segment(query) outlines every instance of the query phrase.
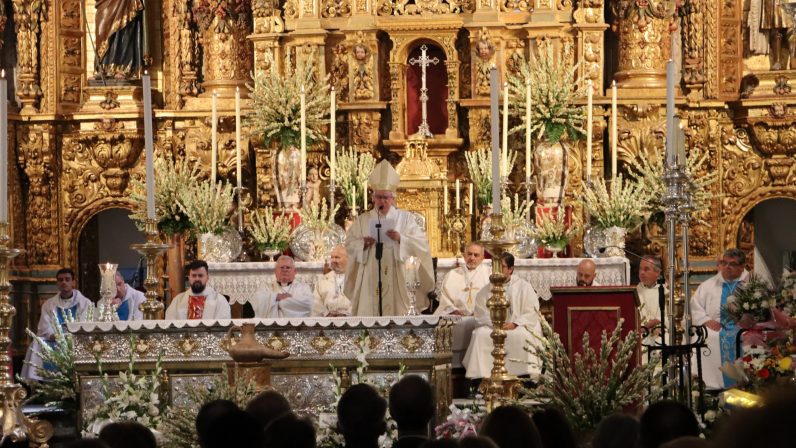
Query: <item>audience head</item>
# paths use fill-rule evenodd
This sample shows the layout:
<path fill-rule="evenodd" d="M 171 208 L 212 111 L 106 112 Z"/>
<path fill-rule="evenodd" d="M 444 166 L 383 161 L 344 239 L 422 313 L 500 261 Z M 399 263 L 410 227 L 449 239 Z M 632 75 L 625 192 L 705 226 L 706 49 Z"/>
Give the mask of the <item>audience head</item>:
<path fill-rule="evenodd" d="M 296 274 L 295 262 L 292 257 L 286 255 L 282 255 L 277 259 L 276 264 L 275 273 L 277 281 L 280 283 L 290 283 L 294 281 Z"/>
<path fill-rule="evenodd" d="M 265 430 L 264 439 L 264 446 L 270 448 L 315 448 L 316 442 L 315 428 L 311 421 L 305 418 L 300 418 L 293 413 L 289 412 L 274 419 L 271 423 Z"/>
<path fill-rule="evenodd" d="M 99 440 L 103 441 L 111 448 L 157 448 L 157 442 L 152 431 L 139 423 L 130 421 L 123 421 L 109 424 L 103 427 L 99 434 Z"/>
<path fill-rule="evenodd" d="M 124 278 L 118 270 L 115 274 L 116 294 L 115 298 L 124 299 L 127 291 L 127 286 Z"/>
<path fill-rule="evenodd" d="M 228 400 L 216 400 L 205 403 L 199 410 L 196 419 L 196 430 L 200 447 L 206 448 L 210 447 L 207 443 L 209 434 L 215 426 L 215 422 L 220 418 L 239 410 L 238 406 L 233 402 Z"/>
<path fill-rule="evenodd" d="M 251 415 L 260 423 L 263 428 L 267 427 L 270 423 L 278 417 L 291 411 L 290 405 L 284 396 L 274 390 L 267 390 L 260 393 L 251 400 L 247 405 L 245 411 Z"/>
<path fill-rule="evenodd" d="M 63 444 L 64 448 L 112 448 L 107 444 L 100 439 L 94 438 L 82 438 L 80 439 L 74 440 L 64 445 Z M 15 446 L 15 444 L 8 444 L 12 446 Z M 18 443 L 17 446 L 23 446 Z M 26 443 L 25 441 L 20 443 Z"/>
<path fill-rule="evenodd" d="M 75 277 L 74 271 L 70 268 L 65 267 L 58 270 L 56 274 L 56 279 L 57 287 L 59 291 L 61 297 L 66 298 L 71 298 L 74 287 L 74 283 Z"/>
<path fill-rule="evenodd" d="M 217 419 L 211 420 L 208 427 L 205 431 L 205 444 L 202 448 L 227 448 L 231 447 L 240 448 L 263 448 L 263 443 L 264 433 L 263 429 L 253 416 L 242 410 L 237 409 L 221 415 Z"/>
<path fill-rule="evenodd" d="M 732 281 L 740 278 L 745 268 L 746 262 L 746 254 L 742 250 L 735 248 L 729 249 L 724 252 L 719 260 L 718 265 L 719 272 L 721 273 L 723 278 L 728 281 Z"/>
<path fill-rule="evenodd" d="M 533 421 L 526 411 L 516 406 L 502 406 L 495 409 L 489 414 L 485 418 L 478 435 L 490 438 L 500 448 L 541 448 L 543 445 L 538 431 Z"/>
<path fill-rule="evenodd" d="M 387 409 L 387 403 L 374 388 L 366 384 L 358 384 L 350 387 L 341 397 L 337 405 L 338 426 L 346 441 L 346 446 L 354 447 L 366 445 L 372 446 L 386 430 L 385 414 Z"/>
<path fill-rule="evenodd" d="M 656 284 L 662 270 L 662 263 L 660 257 L 649 255 L 645 255 L 641 260 L 639 266 L 639 279 L 641 283 L 648 287 L 651 287 Z"/>
<path fill-rule="evenodd" d="M 652 404 L 646 409 L 641 418 L 640 425 L 641 448 L 658 448 L 664 443 L 685 436 L 699 436 L 699 424 L 693 412 L 684 404 L 671 400 L 663 400 Z"/>
<path fill-rule="evenodd" d="M 600 422 L 596 429 L 592 442 L 592 448 L 618 448 L 635 447 L 638 445 L 640 429 L 640 423 L 635 417 L 624 414 L 615 414 L 606 417 Z"/>
<path fill-rule="evenodd" d="M 770 447 L 793 446 L 793 436 L 787 428 L 796 428 L 796 388 L 791 387 L 784 389 L 774 389 L 764 396 L 764 406 L 757 408 L 734 410 L 723 423 L 713 442 L 715 447 L 728 448 L 747 448 L 751 446 Z"/>
<path fill-rule="evenodd" d="M 209 273 L 208 264 L 202 260 L 195 260 L 186 265 L 186 271 L 188 276 L 188 280 L 191 290 L 195 294 L 199 294 L 203 292 L 209 280 Z"/>
<path fill-rule="evenodd" d="M 465 248 L 465 252 L 464 257 L 467 270 L 473 270 L 477 268 L 483 261 L 485 256 L 484 251 L 484 247 L 477 243 L 471 241 Z"/>
<path fill-rule="evenodd" d="M 459 443 L 462 448 L 498 448 L 496 444 L 489 438 L 481 436 L 468 436 L 460 439 Z"/>
<path fill-rule="evenodd" d="M 347 262 L 347 253 L 346 249 L 344 245 L 337 245 L 332 251 L 330 255 L 330 266 L 333 271 L 338 274 L 344 274 L 346 270 Z"/>
<path fill-rule="evenodd" d="M 441 439 L 429 440 L 418 446 L 421 448 L 457 448 L 461 447 L 460 442 L 454 439 L 445 438 Z"/>
<path fill-rule="evenodd" d="M 698 437 L 688 436 L 679 438 L 661 445 L 661 448 L 708 448 L 712 445 L 706 440 Z"/>
<path fill-rule="evenodd" d="M 513 255 L 508 252 L 504 252 L 501 258 L 501 260 L 503 271 L 503 273 L 509 280 L 514 270 L 515 259 Z"/>
<path fill-rule="evenodd" d="M 537 411 L 532 414 L 532 419 L 541 437 L 542 445 L 546 448 L 578 448 L 573 431 L 565 416 L 559 409 L 550 407 Z"/>
<path fill-rule="evenodd" d="M 587 258 L 583 260 L 578 264 L 576 272 L 576 278 L 577 286 L 592 286 L 596 275 L 596 265 L 593 260 Z"/>
<path fill-rule="evenodd" d="M 429 422 L 434 416 L 435 406 L 434 391 L 430 384 L 422 377 L 415 375 L 406 375 L 389 390 L 389 408 L 391 417 L 395 420 L 399 431 L 415 431 L 427 434 Z"/>

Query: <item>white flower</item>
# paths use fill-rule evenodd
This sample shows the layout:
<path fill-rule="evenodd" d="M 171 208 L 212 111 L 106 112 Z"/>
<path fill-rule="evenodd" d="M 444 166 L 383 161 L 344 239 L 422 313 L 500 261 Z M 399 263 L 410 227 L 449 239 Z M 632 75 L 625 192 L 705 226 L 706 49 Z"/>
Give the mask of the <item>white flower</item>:
<path fill-rule="evenodd" d="M 710 422 L 714 421 L 716 418 L 716 412 L 713 410 L 709 410 L 705 413 L 704 417 L 705 421 Z"/>
<path fill-rule="evenodd" d="M 748 310 L 749 308 L 749 303 L 745 302 L 744 302 L 742 306 L 744 308 L 742 309 Z"/>

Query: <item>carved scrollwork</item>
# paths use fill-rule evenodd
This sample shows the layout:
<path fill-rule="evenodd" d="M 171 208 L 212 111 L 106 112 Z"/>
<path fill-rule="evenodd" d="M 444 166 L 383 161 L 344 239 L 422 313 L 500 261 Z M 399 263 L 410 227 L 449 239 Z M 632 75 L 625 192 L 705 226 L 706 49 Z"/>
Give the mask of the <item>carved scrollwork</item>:
<path fill-rule="evenodd" d="M 321 11 L 322 17 L 326 18 L 347 17 L 351 17 L 351 5 L 349 0 L 323 0 Z"/>
<path fill-rule="evenodd" d="M 18 161 L 27 179 L 28 190 L 27 201 L 26 225 L 27 229 L 27 256 L 30 263 L 34 265 L 52 265 L 58 263 L 58 251 L 52 249 L 59 246 L 55 239 L 57 226 L 57 204 L 54 193 L 56 184 L 55 173 L 56 167 L 54 133 L 53 127 L 49 125 L 22 126 L 19 133 L 18 152 Z"/>
<path fill-rule="evenodd" d="M 17 94 L 23 105 L 23 111 L 33 109 L 35 104 L 42 95 L 42 90 L 40 86 L 39 43 L 42 22 L 48 20 L 48 2 L 37 0 L 13 0 L 14 20 L 17 42 Z"/>
<path fill-rule="evenodd" d="M 474 12 L 474 2 L 467 0 L 463 1 L 455 0 L 379 0 L 377 10 L 377 14 L 382 16 L 425 15 L 469 13 Z"/>
<path fill-rule="evenodd" d="M 333 59 L 330 74 L 330 81 L 337 93 L 338 100 L 344 102 L 349 101 L 349 78 L 348 49 L 345 44 L 341 43 L 332 48 Z"/>
<path fill-rule="evenodd" d="M 196 97 L 200 92 L 198 81 L 200 50 L 196 43 L 197 33 L 193 22 L 191 9 L 186 2 L 175 2 L 174 11 L 178 30 L 177 34 L 178 46 L 178 61 L 177 65 L 179 73 L 179 84 L 178 93 L 180 97 L 181 106 L 185 97 Z"/>

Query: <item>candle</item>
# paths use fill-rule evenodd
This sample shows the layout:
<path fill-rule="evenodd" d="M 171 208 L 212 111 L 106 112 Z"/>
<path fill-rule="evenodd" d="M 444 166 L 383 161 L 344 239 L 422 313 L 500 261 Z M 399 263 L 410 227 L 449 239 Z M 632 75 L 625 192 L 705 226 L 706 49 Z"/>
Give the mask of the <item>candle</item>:
<path fill-rule="evenodd" d="M 468 211 L 469 215 L 473 215 L 474 201 L 474 186 L 472 182 L 469 185 L 469 197 L 468 195 L 469 200 L 468 207 Z"/>
<path fill-rule="evenodd" d="M 587 86 L 587 115 L 586 138 L 586 177 L 587 181 L 591 181 L 592 169 L 592 137 L 593 115 L 593 89 L 592 80 L 589 80 Z"/>
<path fill-rule="evenodd" d="M 490 72 L 490 111 L 491 133 L 492 165 L 492 198 L 493 212 L 497 214 L 501 213 L 500 196 L 500 149 L 498 143 L 499 128 L 498 83 L 498 75 L 497 68 L 493 65 Z"/>
<path fill-rule="evenodd" d="M 617 118 L 617 91 L 616 82 L 613 80 L 612 87 L 612 103 L 611 101 L 612 112 L 611 119 L 612 123 L 611 128 L 611 178 L 613 179 L 617 173 L 617 142 L 618 138 L 617 125 L 618 127 Z"/>
<path fill-rule="evenodd" d="M 336 93 L 334 87 L 332 87 L 330 96 L 331 96 L 330 128 L 330 179 L 335 179 L 336 167 Z"/>
<path fill-rule="evenodd" d="M 301 85 L 300 94 L 300 164 L 301 168 L 300 179 L 300 185 L 304 188 L 306 185 L 306 175 L 307 171 L 306 166 L 307 161 L 306 144 L 306 100 L 305 87 Z"/>
<path fill-rule="evenodd" d="M 515 193 L 514 196 L 514 202 L 515 208 L 518 208 L 519 206 L 519 198 L 518 193 Z"/>
<path fill-rule="evenodd" d="M 526 80 L 526 149 L 525 160 L 526 164 L 525 169 L 525 173 L 526 181 L 530 179 L 531 175 L 531 87 L 530 80 Z"/>
<path fill-rule="evenodd" d="M 368 202 L 368 184 L 366 179 L 363 184 L 363 211 L 367 210 Z"/>
<path fill-rule="evenodd" d="M 8 223 L 8 156 L 7 152 L 8 134 L 7 88 L 7 81 L 5 77 L 5 69 L 0 74 L 0 222 L 4 223 Z"/>
<path fill-rule="evenodd" d="M 508 82 L 504 83 L 503 96 L 504 103 L 503 104 L 503 123 L 502 146 L 502 165 L 501 172 L 502 176 L 508 177 L 508 127 L 508 121 L 509 117 L 508 113 L 509 107 L 509 97 Z"/>
<path fill-rule="evenodd" d="M 448 203 L 448 188 L 447 181 L 444 182 L 443 203 L 443 210 L 445 215 L 447 215 L 449 210 Z"/>
<path fill-rule="evenodd" d="M 460 181 L 461 180 L 457 179 L 455 181 L 456 209 L 458 212 L 461 208 L 460 189 Z"/>
<path fill-rule="evenodd" d="M 238 190 L 240 190 L 242 186 L 242 158 L 241 135 L 241 105 L 240 90 L 237 86 L 235 96 L 235 111 L 236 133 L 236 177 Z"/>
<path fill-rule="evenodd" d="M 356 189 L 356 184 L 352 185 L 351 200 L 351 202 L 350 203 L 352 208 L 356 209 L 356 199 L 357 195 L 356 194 L 357 190 Z"/>
<path fill-rule="evenodd" d="M 218 152 L 217 129 L 218 120 L 217 115 L 217 94 L 215 89 L 212 94 L 211 119 L 211 182 L 215 184 L 217 177 L 217 162 Z"/>
<path fill-rule="evenodd" d="M 674 92 L 675 72 L 675 63 L 670 59 L 667 64 L 666 103 L 666 128 L 667 134 L 665 150 L 666 157 L 665 158 L 667 166 L 673 166 L 676 162 L 676 149 L 674 144 L 675 140 L 676 127 L 674 118 L 675 114 Z"/>
<path fill-rule="evenodd" d="M 145 134 L 146 181 L 147 203 L 147 219 L 155 219 L 155 204 L 154 193 L 155 189 L 154 170 L 153 126 L 151 90 L 151 80 L 149 74 L 145 71 L 143 77 L 144 122 Z"/>

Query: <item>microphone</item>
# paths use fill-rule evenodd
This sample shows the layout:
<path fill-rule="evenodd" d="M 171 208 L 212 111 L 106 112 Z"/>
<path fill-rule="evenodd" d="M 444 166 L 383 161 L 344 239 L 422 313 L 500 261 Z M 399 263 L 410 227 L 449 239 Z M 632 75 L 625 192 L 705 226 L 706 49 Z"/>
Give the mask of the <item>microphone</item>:
<path fill-rule="evenodd" d="M 380 216 L 384 206 L 379 204 L 378 208 L 377 219 L 377 226 L 376 224 L 377 232 L 377 238 L 375 254 L 375 258 L 378 260 L 382 260 L 383 250 L 383 244 L 381 241 L 380 235 L 381 231 L 381 227 Z"/>

